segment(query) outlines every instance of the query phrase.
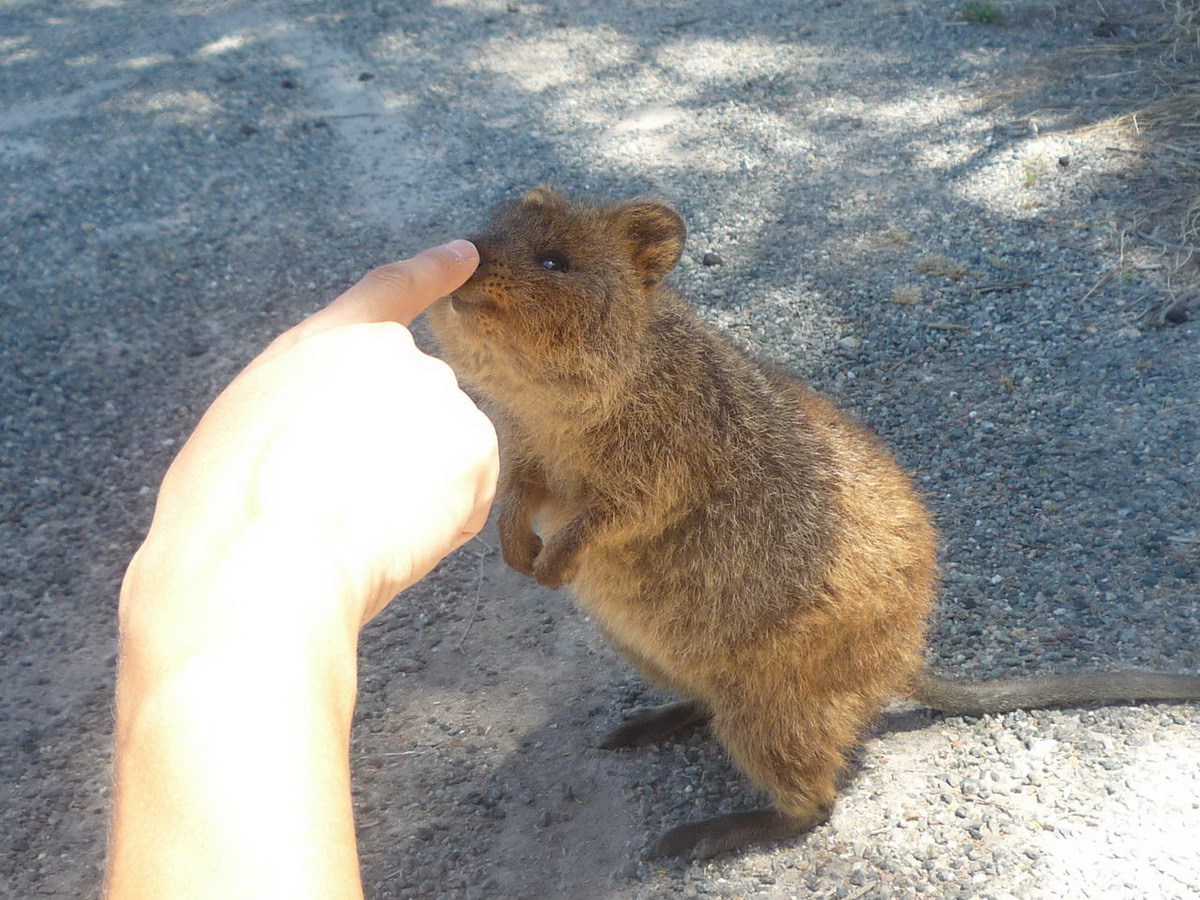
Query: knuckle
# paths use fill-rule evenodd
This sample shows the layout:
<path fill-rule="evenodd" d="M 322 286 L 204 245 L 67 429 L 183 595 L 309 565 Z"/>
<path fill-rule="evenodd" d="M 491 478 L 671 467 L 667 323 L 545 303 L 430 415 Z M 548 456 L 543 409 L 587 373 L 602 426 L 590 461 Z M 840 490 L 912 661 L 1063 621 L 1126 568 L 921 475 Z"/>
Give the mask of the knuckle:
<path fill-rule="evenodd" d="M 407 261 L 402 261 L 385 264 L 371 269 L 364 278 L 369 281 L 393 289 L 404 291 L 410 291 L 415 285 L 415 280 L 410 266 Z"/>
<path fill-rule="evenodd" d="M 378 322 L 368 323 L 367 326 L 375 339 L 389 347 L 394 347 L 398 350 L 415 350 L 415 343 L 409 328 L 398 322 L 386 320 Z"/>
<path fill-rule="evenodd" d="M 456 393 L 459 389 L 457 377 L 453 369 L 442 360 L 423 353 L 424 359 L 420 362 L 425 371 L 424 376 L 436 384 L 447 390 L 453 389 Z"/>

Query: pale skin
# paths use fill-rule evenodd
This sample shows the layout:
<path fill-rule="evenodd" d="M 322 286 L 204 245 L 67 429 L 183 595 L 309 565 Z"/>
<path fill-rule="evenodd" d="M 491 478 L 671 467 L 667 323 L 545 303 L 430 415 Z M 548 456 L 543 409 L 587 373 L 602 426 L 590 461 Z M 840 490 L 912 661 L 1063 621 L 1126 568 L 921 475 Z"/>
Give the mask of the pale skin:
<path fill-rule="evenodd" d="M 417 350 L 406 327 L 428 304 L 461 286 L 479 262 L 470 243 L 457 241 L 374 271 L 324 309 L 277 338 L 212 404 L 164 477 L 149 534 L 129 565 L 121 595 L 113 815 L 106 889 L 109 900 L 200 898 L 357 898 L 362 896 L 350 795 L 349 736 L 356 689 L 356 652 L 360 629 L 395 597 L 483 527 L 493 498 L 498 468 L 495 434 L 489 421 L 460 390 L 449 367 Z"/>

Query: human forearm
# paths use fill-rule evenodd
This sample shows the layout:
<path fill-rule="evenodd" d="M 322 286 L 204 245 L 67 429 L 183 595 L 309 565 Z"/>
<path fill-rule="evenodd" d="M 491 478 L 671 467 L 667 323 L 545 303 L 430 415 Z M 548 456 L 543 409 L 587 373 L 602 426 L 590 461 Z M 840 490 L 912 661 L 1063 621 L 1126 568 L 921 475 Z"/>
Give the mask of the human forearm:
<path fill-rule="evenodd" d="M 123 600 L 122 648 L 117 701 L 116 791 L 109 879 L 109 899 L 217 897 L 347 898 L 361 896 L 349 792 L 348 744 L 355 689 L 355 630 L 333 620 L 322 625 L 310 617 L 278 615 L 286 604 L 325 603 L 340 582 L 335 574 L 324 575 L 311 557 L 299 568 L 294 550 L 281 559 L 248 537 L 199 577 L 177 577 L 171 567 L 142 553 L 130 568 Z M 180 608 L 223 611 L 181 621 L 160 611 Z"/>

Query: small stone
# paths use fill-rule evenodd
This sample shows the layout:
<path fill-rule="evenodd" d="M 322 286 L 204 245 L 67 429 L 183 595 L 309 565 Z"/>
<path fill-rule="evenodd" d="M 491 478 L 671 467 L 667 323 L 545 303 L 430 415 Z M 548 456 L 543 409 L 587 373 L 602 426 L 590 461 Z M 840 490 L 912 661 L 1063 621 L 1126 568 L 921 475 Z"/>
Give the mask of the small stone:
<path fill-rule="evenodd" d="M 1040 739 L 1032 741 L 1029 746 L 1030 756 L 1036 759 L 1042 758 L 1056 752 L 1058 745 L 1058 741 L 1051 739 Z"/>
<path fill-rule="evenodd" d="M 375 78 L 374 74 L 370 72 L 361 72 L 358 76 L 358 81 L 362 82 L 366 82 L 371 80 Z"/>
<path fill-rule="evenodd" d="M 243 123 L 239 128 L 239 132 L 243 135 L 250 136 L 258 133 L 258 128 L 252 124 L 248 123 Z"/>
<path fill-rule="evenodd" d="M 706 252 L 702 259 L 702 264 L 707 267 L 720 266 L 724 263 L 723 258 L 718 254 L 714 252 Z"/>
<path fill-rule="evenodd" d="M 1060 156 L 1057 161 L 1059 167 L 1065 168 L 1070 165 L 1070 156 Z"/>
<path fill-rule="evenodd" d="M 1164 312 L 1164 321 L 1169 324 L 1176 325 L 1184 324 L 1189 320 L 1190 316 L 1186 303 L 1181 302 L 1177 302 Z"/>

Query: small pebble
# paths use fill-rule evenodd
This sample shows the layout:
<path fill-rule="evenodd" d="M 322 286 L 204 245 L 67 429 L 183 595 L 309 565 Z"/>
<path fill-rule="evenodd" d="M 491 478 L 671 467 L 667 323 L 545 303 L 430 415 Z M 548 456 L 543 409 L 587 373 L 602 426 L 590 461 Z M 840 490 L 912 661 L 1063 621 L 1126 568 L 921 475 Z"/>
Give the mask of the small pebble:
<path fill-rule="evenodd" d="M 1164 315 L 1164 321 L 1173 325 L 1179 325 L 1184 324 L 1190 320 L 1190 313 L 1187 304 L 1182 302 L 1177 302 L 1167 309 Z"/>

